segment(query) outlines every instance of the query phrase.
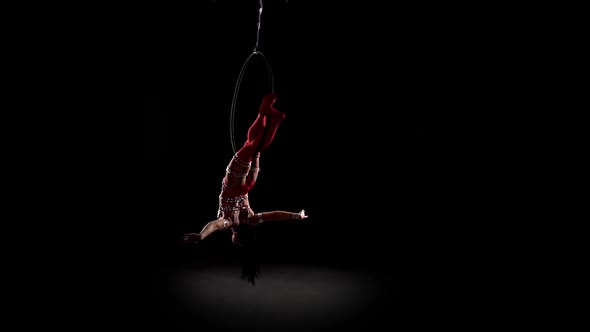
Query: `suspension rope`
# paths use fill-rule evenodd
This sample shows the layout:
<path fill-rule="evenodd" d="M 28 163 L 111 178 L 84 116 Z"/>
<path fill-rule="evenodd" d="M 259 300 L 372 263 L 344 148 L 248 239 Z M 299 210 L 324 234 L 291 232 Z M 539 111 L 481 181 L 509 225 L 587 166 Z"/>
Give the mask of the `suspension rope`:
<path fill-rule="evenodd" d="M 261 20 L 263 8 L 263 4 L 262 0 L 259 0 L 259 7 L 260 5 L 258 12 L 258 20 L 257 27 L 256 42 L 254 50 L 254 52 L 256 52 L 258 51 L 259 39 L 261 23 Z"/>

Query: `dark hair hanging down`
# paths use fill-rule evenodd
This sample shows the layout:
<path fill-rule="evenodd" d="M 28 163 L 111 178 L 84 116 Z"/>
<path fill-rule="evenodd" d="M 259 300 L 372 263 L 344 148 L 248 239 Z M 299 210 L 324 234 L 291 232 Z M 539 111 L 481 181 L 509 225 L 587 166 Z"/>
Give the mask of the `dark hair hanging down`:
<path fill-rule="evenodd" d="M 255 285 L 256 280 L 260 278 L 260 260 L 256 236 L 257 231 L 255 227 L 247 226 L 240 226 L 237 231 L 239 240 L 242 245 L 239 249 L 239 253 L 242 266 L 242 270 L 241 279 L 253 285 Z"/>

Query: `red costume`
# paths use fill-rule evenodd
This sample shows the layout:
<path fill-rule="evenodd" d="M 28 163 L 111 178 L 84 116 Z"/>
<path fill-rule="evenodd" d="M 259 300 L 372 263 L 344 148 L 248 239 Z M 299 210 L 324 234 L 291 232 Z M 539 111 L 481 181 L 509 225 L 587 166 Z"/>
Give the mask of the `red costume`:
<path fill-rule="evenodd" d="M 248 197 L 248 193 L 255 184 L 258 172 L 258 159 L 260 152 L 267 148 L 273 140 L 279 126 L 285 117 L 284 113 L 274 109 L 273 105 L 277 96 L 273 93 L 269 93 L 263 98 L 257 117 L 248 130 L 247 139 L 244 144 L 233 157 L 226 169 L 226 174 L 223 178 L 219 204 L 218 219 L 225 219 L 224 228 L 231 227 L 234 232 L 238 225 L 251 222 L 253 218 L 257 218 L 256 222 L 261 222 L 261 215 L 255 215 L 249 204 Z M 251 166 L 254 158 L 254 167 Z"/>

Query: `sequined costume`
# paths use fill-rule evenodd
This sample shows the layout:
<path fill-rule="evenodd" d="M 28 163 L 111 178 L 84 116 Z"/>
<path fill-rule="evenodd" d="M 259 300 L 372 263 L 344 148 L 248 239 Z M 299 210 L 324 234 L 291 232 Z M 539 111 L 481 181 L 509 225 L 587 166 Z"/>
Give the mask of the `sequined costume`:
<path fill-rule="evenodd" d="M 226 168 L 226 173 L 223 179 L 219 199 L 219 207 L 217 217 L 224 220 L 224 229 L 231 228 L 233 232 L 240 224 L 249 224 L 255 217 L 257 222 L 262 222 L 260 214 L 255 214 L 249 205 L 248 194 L 254 185 L 260 170 L 259 161 L 260 152 L 267 148 L 273 140 L 279 126 L 286 116 L 272 107 L 277 97 L 274 93 L 269 93 L 264 98 L 260 106 L 256 120 L 249 128 L 246 141 L 233 157 Z"/>

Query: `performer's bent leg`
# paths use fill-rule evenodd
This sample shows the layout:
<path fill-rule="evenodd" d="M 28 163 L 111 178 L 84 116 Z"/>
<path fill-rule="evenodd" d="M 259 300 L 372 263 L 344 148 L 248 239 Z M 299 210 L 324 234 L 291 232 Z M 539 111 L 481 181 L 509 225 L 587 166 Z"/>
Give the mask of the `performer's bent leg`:
<path fill-rule="evenodd" d="M 277 130 L 279 126 L 285 117 L 284 113 L 277 110 L 273 107 L 274 103 L 276 100 L 276 95 L 272 92 L 267 94 L 264 98 L 262 102 L 258 113 L 266 115 L 266 121 L 264 124 L 266 129 L 266 133 L 259 145 L 254 145 L 258 147 L 258 151 L 262 151 L 270 145 L 274 138 Z"/>
<path fill-rule="evenodd" d="M 267 118 L 270 116 L 270 120 L 268 125 L 268 129 L 260 146 L 259 147 L 258 151 L 262 151 L 268 147 L 274 139 L 279 126 L 285 117 L 284 113 L 275 110 L 275 114 L 267 116 Z"/>
<path fill-rule="evenodd" d="M 285 114 L 273 108 L 273 105 L 276 97 L 273 93 L 269 93 L 265 97 L 259 109 L 259 112 L 255 120 L 248 130 L 247 140 L 243 147 L 236 153 L 240 160 L 247 163 L 251 162 L 254 153 L 261 151 L 268 147 L 273 140 L 279 126 L 285 117 Z"/>
<path fill-rule="evenodd" d="M 274 109 L 273 107 L 275 100 L 276 102 L 276 94 L 272 92 L 268 92 L 264 97 L 262 101 L 258 112 L 264 115 L 271 113 Z"/>
<path fill-rule="evenodd" d="M 248 129 L 246 142 L 254 143 L 258 143 L 262 140 L 264 133 L 264 129 L 267 124 L 268 119 L 266 115 L 259 112 L 256 119 Z M 251 144 L 254 145 L 256 144 Z"/>
<path fill-rule="evenodd" d="M 245 182 L 248 192 L 252 189 L 256 182 L 260 169 L 260 153 L 258 153 L 253 157 L 250 171 L 247 176 Z"/>
<path fill-rule="evenodd" d="M 242 165 L 242 166 L 246 167 L 247 165 L 249 168 L 253 157 L 256 152 L 256 146 L 247 141 L 241 148 L 237 151 L 236 156 L 239 160 Z"/>
<path fill-rule="evenodd" d="M 257 117 L 253 123 L 250 127 L 247 134 L 247 142 L 256 147 L 260 144 L 263 138 L 265 127 L 269 126 L 269 116 L 279 112 L 272 107 L 276 98 L 275 93 L 268 93 L 264 98 L 260 105 L 259 110 Z"/>

